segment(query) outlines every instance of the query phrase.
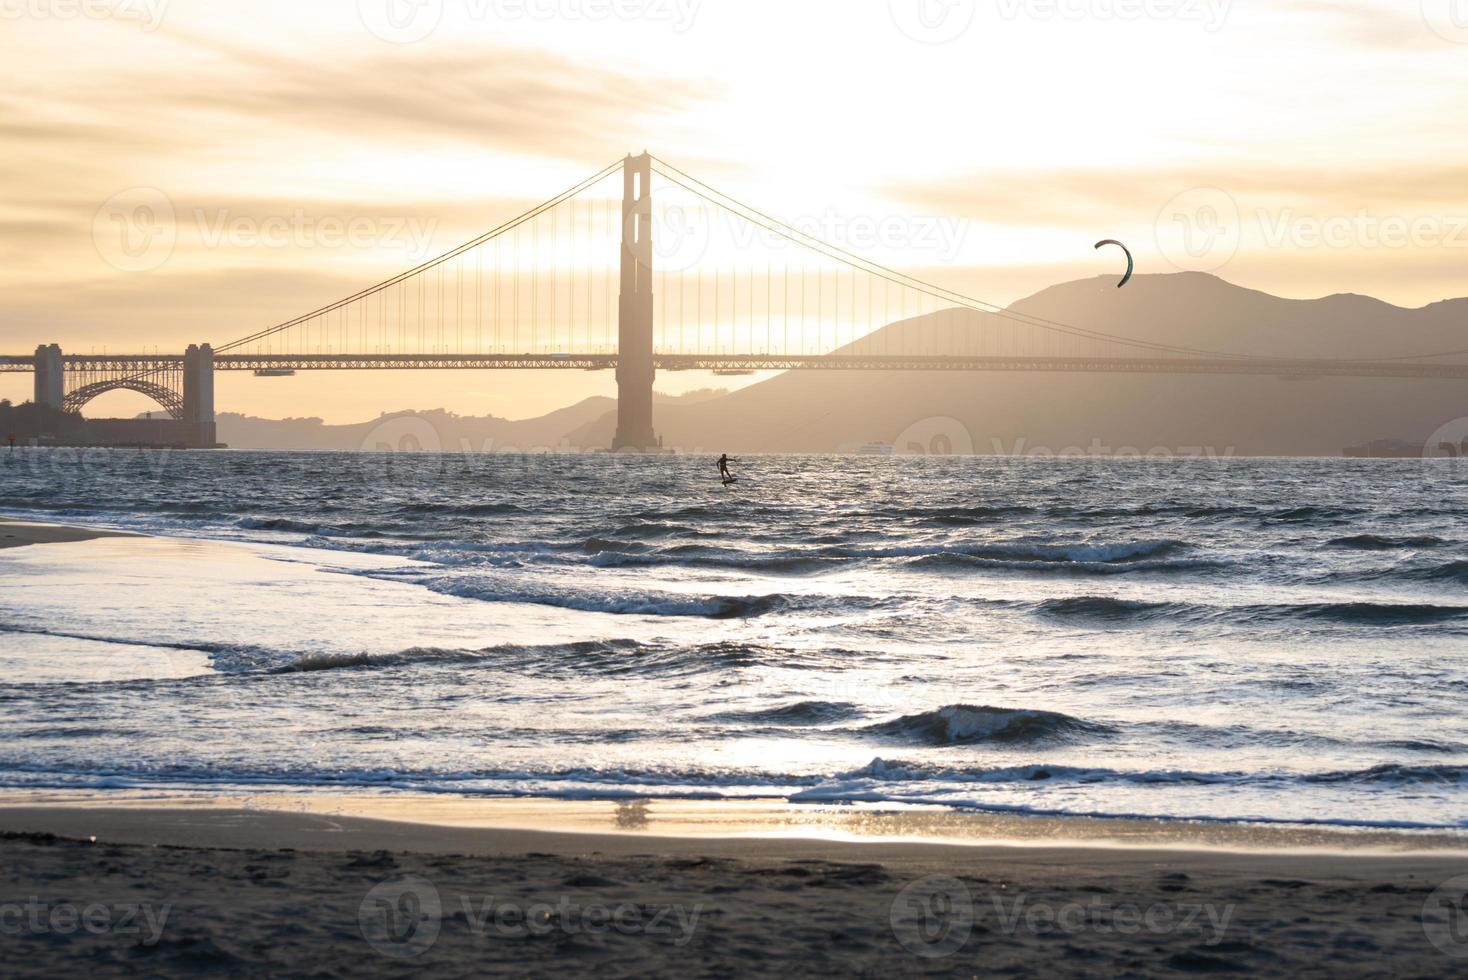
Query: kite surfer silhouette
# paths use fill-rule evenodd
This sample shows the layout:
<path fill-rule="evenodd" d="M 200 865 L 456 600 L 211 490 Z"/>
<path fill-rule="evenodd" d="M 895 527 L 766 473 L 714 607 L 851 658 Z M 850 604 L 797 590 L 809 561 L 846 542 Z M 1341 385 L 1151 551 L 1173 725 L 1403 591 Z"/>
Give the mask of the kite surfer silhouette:
<path fill-rule="evenodd" d="M 717 463 L 722 481 L 726 486 L 732 483 L 737 482 L 737 478 L 732 475 L 729 469 L 729 463 L 733 461 L 727 454 L 722 454 Z"/>

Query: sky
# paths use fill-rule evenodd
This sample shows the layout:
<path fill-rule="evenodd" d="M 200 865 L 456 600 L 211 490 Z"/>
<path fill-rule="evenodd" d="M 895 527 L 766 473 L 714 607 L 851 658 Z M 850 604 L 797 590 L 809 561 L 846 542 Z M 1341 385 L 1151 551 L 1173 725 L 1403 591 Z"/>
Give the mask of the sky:
<path fill-rule="evenodd" d="M 1129 242 L 1141 273 L 1199 270 L 1294 299 L 1354 291 L 1413 308 L 1468 291 L 1468 0 L 356 0 L 217 2 L 210 0 L 0 0 L 0 290 L 0 353 L 25 353 L 52 341 L 69 351 L 178 350 L 193 342 L 222 343 L 324 305 L 464 242 L 626 155 L 646 150 L 773 215 L 842 232 L 873 224 L 897 229 L 896 238 L 836 243 L 962 293 L 1003 305 L 1058 282 L 1117 272 L 1118 256 L 1091 247 L 1101 237 Z M 528 417 L 616 387 L 610 374 L 396 372 L 269 379 L 221 375 L 219 410 L 352 421 L 403 408 Z M 151 407 L 141 396 L 118 392 L 95 402 L 91 414 L 131 414 Z M 690 373 L 659 379 L 669 393 L 731 382 Z M 0 397 L 28 398 L 30 375 L 0 375 Z"/>

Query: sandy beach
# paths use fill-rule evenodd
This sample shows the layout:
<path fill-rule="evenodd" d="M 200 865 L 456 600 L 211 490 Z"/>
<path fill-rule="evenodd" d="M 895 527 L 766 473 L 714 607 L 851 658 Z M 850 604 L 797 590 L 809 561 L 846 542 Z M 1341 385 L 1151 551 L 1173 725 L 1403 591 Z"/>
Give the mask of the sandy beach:
<path fill-rule="evenodd" d="M 914 837 L 664 836 L 625 830 L 597 833 L 377 819 L 326 813 L 182 803 L 162 808 L 139 798 L 126 806 L 13 804 L 0 808 L 7 941 L 18 976 L 50 976 L 83 968 L 104 975 L 396 975 L 407 969 L 439 977 L 496 972 L 541 976 L 586 969 L 605 975 L 975 975 L 979 974 L 1176 976 L 1190 974 L 1288 976 L 1449 975 L 1466 955 L 1457 890 L 1438 888 L 1468 870 L 1468 854 L 1417 850 L 1410 838 L 1397 841 L 1398 852 L 1224 849 L 1195 846 L 1183 831 L 1166 847 L 1089 843 L 938 843 Z M 510 824 L 546 819 L 551 803 L 506 801 L 473 804 L 479 822 Z M 601 804 L 594 810 L 633 825 L 660 804 Z M 888 814 L 888 831 L 903 827 L 902 815 Z"/>

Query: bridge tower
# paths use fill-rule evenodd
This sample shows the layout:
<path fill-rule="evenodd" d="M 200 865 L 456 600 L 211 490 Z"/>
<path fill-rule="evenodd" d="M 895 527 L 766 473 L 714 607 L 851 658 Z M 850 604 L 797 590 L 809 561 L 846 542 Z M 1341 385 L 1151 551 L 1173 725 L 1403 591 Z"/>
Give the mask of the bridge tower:
<path fill-rule="evenodd" d="M 183 421 L 190 426 L 195 446 L 212 447 L 217 443 L 214 401 L 214 354 L 211 346 L 207 343 L 202 345 L 190 345 L 184 355 L 183 378 Z"/>
<path fill-rule="evenodd" d="M 58 344 L 37 346 L 35 354 L 34 403 L 59 411 L 63 410 L 65 391 L 64 366 L 61 349 Z"/>
<path fill-rule="evenodd" d="M 651 174 L 651 157 L 645 152 L 641 156 L 625 158 L 619 320 L 617 430 L 612 447 L 614 451 L 657 448 L 658 442 L 653 427 L 653 386 L 655 375 L 653 356 L 654 309 Z"/>

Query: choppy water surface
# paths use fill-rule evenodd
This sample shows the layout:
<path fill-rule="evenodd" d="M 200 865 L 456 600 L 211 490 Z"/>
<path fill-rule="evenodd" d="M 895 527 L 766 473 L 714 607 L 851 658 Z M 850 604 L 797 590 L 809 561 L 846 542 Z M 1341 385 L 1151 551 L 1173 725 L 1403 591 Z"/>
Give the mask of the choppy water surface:
<path fill-rule="evenodd" d="M 120 527 L 169 536 L 162 542 L 116 541 L 0 551 L 0 785 L 32 787 L 393 788 L 452 793 L 572 796 L 770 796 L 802 801 L 891 800 L 1034 812 L 1468 828 L 1468 466 L 1459 461 L 1187 460 L 770 457 L 745 459 L 737 488 L 722 488 L 708 458 L 88 452 L 25 451 L 0 466 L 0 514 Z M 244 541 L 248 550 L 191 544 L 177 538 Z"/>

